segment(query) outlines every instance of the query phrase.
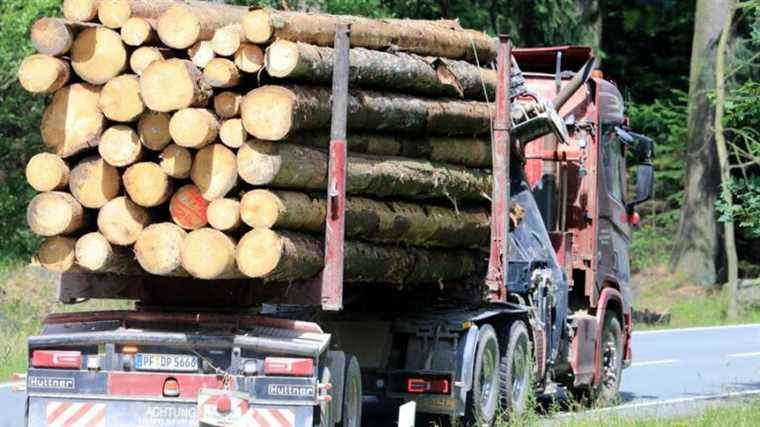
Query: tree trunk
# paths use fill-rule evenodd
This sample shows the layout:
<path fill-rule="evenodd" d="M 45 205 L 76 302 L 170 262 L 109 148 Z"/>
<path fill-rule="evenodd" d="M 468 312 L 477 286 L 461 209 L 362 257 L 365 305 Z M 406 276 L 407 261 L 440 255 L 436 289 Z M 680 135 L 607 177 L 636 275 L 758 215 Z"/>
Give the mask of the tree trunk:
<path fill-rule="evenodd" d="M 86 22 L 95 19 L 98 13 L 98 7 L 101 1 L 102 0 L 63 0 L 62 9 L 63 14 L 68 20 L 80 22 Z"/>
<path fill-rule="evenodd" d="M 123 125 L 118 125 L 110 128 L 104 132 L 98 147 L 100 156 L 109 164 L 115 167 L 126 167 L 138 161 L 142 154 L 142 144 L 137 133 L 131 127 Z"/>
<path fill-rule="evenodd" d="M 263 50 L 259 46 L 248 43 L 243 43 L 234 56 L 235 65 L 242 71 L 249 74 L 257 73 L 264 67 L 265 57 Z"/>
<path fill-rule="evenodd" d="M 138 133 L 143 144 L 149 149 L 155 151 L 161 151 L 168 146 L 171 141 L 170 126 L 171 116 L 165 113 L 160 113 L 149 111 L 141 116 L 138 123 Z"/>
<path fill-rule="evenodd" d="M 48 192 L 66 187 L 68 183 L 70 174 L 70 170 L 67 164 L 60 157 L 50 153 L 38 153 L 29 160 L 25 171 L 25 175 L 28 183 L 38 192 Z"/>
<path fill-rule="evenodd" d="M 172 185 L 168 176 L 159 165 L 151 162 L 141 162 L 130 166 L 125 172 L 123 176 L 124 186 L 127 193 L 132 200 L 137 204 L 144 207 L 153 207 L 162 204 L 168 200 L 172 193 Z"/>
<path fill-rule="evenodd" d="M 248 135 L 243 126 L 241 119 L 231 119 L 222 123 L 219 133 L 220 140 L 229 148 L 238 149 L 248 140 Z"/>
<path fill-rule="evenodd" d="M 243 277 L 237 269 L 235 257 L 236 243 L 233 239 L 220 231 L 209 228 L 205 228 L 191 232 L 184 240 L 181 249 L 182 267 L 194 277 L 205 280 L 239 278 Z"/>
<path fill-rule="evenodd" d="M 110 273 L 124 275 L 140 275 L 144 273 L 135 261 L 131 250 L 124 247 L 114 247 L 109 242 L 101 233 L 93 232 L 80 237 L 76 242 L 75 249 L 75 255 L 77 264 L 90 272 L 103 273 Z"/>
<path fill-rule="evenodd" d="M 347 135 L 348 151 L 381 156 L 396 156 L 428 159 L 435 162 L 454 164 L 478 168 L 489 168 L 491 164 L 491 151 L 490 142 L 486 138 L 470 137 L 432 137 L 420 135 L 396 135 L 363 133 Z M 330 139 L 328 133 L 314 132 L 305 132 L 291 135 L 286 142 L 323 149 L 328 149 Z"/>
<path fill-rule="evenodd" d="M 136 121 L 145 110 L 145 106 L 140 95 L 139 77 L 135 75 L 123 75 L 110 80 L 103 88 L 100 95 L 99 106 L 105 116 L 111 120 L 118 122 L 131 122 Z"/>
<path fill-rule="evenodd" d="M 150 222 L 150 216 L 147 210 L 131 201 L 128 197 L 122 196 L 108 202 L 105 206 L 100 209 L 97 220 L 98 228 L 100 232 L 110 243 L 120 246 L 126 246 L 134 244 L 144 229 Z"/>
<path fill-rule="evenodd" d="M 401 243 L 418 246 L 433 246 L 474 248 L 485 247 L 488 243 L 490 235 L 490 220 L 485 211 L 475 210 L 458 212 L 452 209 L 442 207 L 398 202 L 383 202 L 357 197 L 347 199 L 346 213 L 347 219 L 346 236 L 381 243 Z M 326 214 L 326 201 L 322 198 L 313 198 L 303 193 L 280 191 L 256 190 L 246 193 L 241 202 L 242 217 L 246 224 L 254 228 L 275 228 L 318 233 L 323 231 Z"/>
<path fill-rule="evenodd" d="M 41 124 L 42 142 L 56 154 L 64 158 L 71 156 L 81 151 L 97 145 L 98 140 L 102 133 L 105 119 L 98 106 L 99 102 L 100 88 L 85 84 L 74 84 L 57 91 L 50 104 L 46 107 Z"/>
<path fill-rule="evenodd" d="M 120 31 L 122 39 L 126 45 L 137 47 L 149 44 L 153 44 L 157 42 L 158 38 L 155 31 L 156 21 L 149 19 L 137 17 L 132 17 L 123 24 Z"/>
<path fill-rule="evenodd" d="M 132 14 L 132 11 L 129 0 L 102 0 L 98 6 L 98 20 L 105 26 L 112 29 L 120 29 L 130 18 Z"/>
<path fill-rule="evenodd" d="M 233 24 L 222 27 L 216 30 L 211 41 L 212 48 L 217 55 L 226 57 L 233 56 L 241 46 L 241 45 L 245 40 L 241 24 Z"/>
<path fill-rule="evenodd" d="M 235 154 L 229 149 L 221 144 L 214 144 L 199 151 L 194 159 L 191 172 L 191 179 L 198 186 L 204 199 L 211 201 L 224 197 L 236 186 L 238 179 L 238 174 Z"/>
<path fill-rule="evenodd" d="M 478 134 L 489 133 L 491 113 L 489 104 L 474 101 L 444 100 L 431 100 L 398 94 L 363 91 L 355 91 L 350 94 L 348 125 L 351 130 L 400 131 L 436 134 Z M 241 111 L 246 130 L 260 140 L 279 141 L 298 131 L 303 131 L 329 128 L 331 113 L 331 88 L 294 86 L 290 87 L 274 86 L 263 86 L 248 93 L 242 102 Z"/>
<path fill-rule="evenodd" d="M 136 257 L 141 267 L 150 274 L 162 276 L 184 276 L 188 274 L 182 269 L 181 258 L 181 251 L 182 243 L 188 234 L 174 223 L 160 223 L 147 226 L 139 236 L 134 247 Z"/>
<path fill-rule="evenodd" d="M 27 208 L 27 222 L 32 232 L 40 236 L 49 237 L 70 234 L 80 229 L 84 223 L 82 206 L 71 194 L 62 192 L 48 192 L 39 194 L 32 199 Z"/>
<path fill-rule="evenodd" d="M 69 238 L 57 236 L 45 239 L 38 250 L 35 259 L 36 262 L 49 271 L 60 273 L 70 270 L 74 266 L 75 260 L 75 246 L 76 240 Z"/>
<path fill-rule="evenodd" d="M 236 65 L 231 60 L 224 58 L 216 58 L 211 60 L 204 69 L 203 74 L 205 81 L 214 88 L 230 88 L 236 86 L 240 83 L 241 79 L 240 71 Z"/>
<path fill-rule="evenodd" d="M 147 107 L 154 111 L 163 112 L 169 112 L 191 107 L 197 107 L 204 106 L 213 94 L 211 88 L 203 78 L 203 73 L 190 61 L 179 59 L 170 59 L 162 61 L 156 61 L 150 64 L 144 71 L 140 80 L 140 92 Z M 166 84 L 172 82 L 171 86 Z"/>
<path fill-rule="evenodd" d="M 71 193 L 84 207 L 92 209 L 100 209 L 107 203 L 118 196 L 121 186 L 121 182 L 118 170 L 104 161 L 100 156 L 93 156 L 84 159 L 72 169 L 69 181 L 69 186 Z"/>
<path fill-rule="evenodd" d="M 352 155 L 347 162 L 347 192 L 351 194 L 364 194 L 382 197 L 399 196 L 421 199 L 444 198 L 454 199 L 483 200 L 492 193 L 490 175 L 486 172 L 453 166 L 403 158 L 386 158 L 358 155 Z M 238 152 L 238 171 L 242 179 L 253 185 L 288 189 L 325 190 L 327 183 L 327 155 L 321 151 L 301 146 L 260 141 L 248 141 Z"/>
<path fill-rule="evenodd" d="M 358 48 L 350 49 L 351 74 L 350 79 L 353 85 L 438 97 L 444 96 L 459 97 L 481 100 L 487 95 L 489 100 L 493 100 L 497 83 L 496 71 L 478 67 L 464 61 L 448 60 L 402 53 L 391 53 Z M 267 48 L 266 57 L 266 67 L 269 74 L 274 77 L 291 79 L 321 84 L 331 84 L 334 56 L 332 48 L 315 46 L 303 43 L 296 43 L 279 39 Z"/>
<path fill-rule="evenodd" d="M 126 69 L 128 58 L 127 52 L 119 34 L 112 30 L 102 27 L 98 28 L 87 28 L 78 34 L 71 48 L 71 64 L 75 73 L 88 83 L 101 85 L 120 74 Z"/>
<path fill-rule="evenodd" d="M 165 59 L 164 50 L 154 47 L 147 47 L 143 46 L 135 50 L 130 57 L 130 67 L 135 74 L 141 77 L 146 68 L 147 69 L 149 65 L 156 61 L 160 61 Z"/>
<path fill-rule="evenodd" d="M 219 127 L 219 122 L 217 118 L 211 111 L 200 108 L 186 108 L 175 112 L 170 121 L 169 130 L 172 140 L 178 145 L 183 147 L 200 149 L 215 141 L 218 135 Z"/>
<path fill-rule="evenodd" d="M 33 47 L 41 54 L 55 56 L 60 56 L 66 54 L 70 49 L 73 43 L 75 35 L 81 27 L 75 24 L 67 22 L 61 19 L 57 18 L 44 17 L 36 21 L 32 26 L 30 30 L 30 37 Z"/>
<path fill-rule="evenodd" d="M 210 226 L 221 231 L 231 231 L 240 227 L 241 223 L 241 204 L 239 201 L 231 199 L 217 199 L 210 203 L 207 212 L 208 221 Z"/>
<path fill-rule="evenodd" d="M 259 9 L 250 12 L 243 18 L 243 27 L 250 42 L 258 44 L 263 44 L 276 39 L 302 42 L 322 46 L 332 46 L 338 24 L 351 24 L 350 42 L 351 46 L 360 47 L 377 50 L 395 50 L 417 54 L 473 61 L 476 57 L 484 65 L 497 57 L 497 44 L 495 40 L 481 32 L 462 29 L 456 21 L 429 21 L 396 19 L 376 20 L 360 17 L 278 11 L 267 9 Z"/>
<path fill-rule="evenodd" d="M 242 6 L 235 6 L 202 2 L 190 2 L 185 4 L 177 4 L 171 7 L 162 14 L 158 21 L 157 30 L 160 38 L 164 44 L 175 49 L 186 49 L 201 40 L 211 40 L 216 30 L 228 25 L 239 23 L 249 8 Z"/>
<path fill-rule="evenodd" d="M 164 149 L 160 155 L 160 165 L 167 175 L 175 179 L 186 179 L 190 177 L 193 159 L 192 158 L 192 154 L 187 148 L 179 146 L 175 144 L 171 144 Z"/>
<path fill-rule="evenodd" d="M 38 94 L 46 94 L 53 93 L 59 90 L 69 81 L 71 73 L 69 64 L 65 61 L 49 55 L 35 54 L 24 59 L 18 70 L 18 75 L 19 81 L 23 88 L 31 93 Z"/>
<path fill-rule="evenodd" d="M 184 186 L 177 190 L 171 199 L 169 209 L 173 222 L 186 230 L 196 230 L 206 226 L 208 224 L 207 215 L 207 211 L 209 204 L 202 196 L 198 188 L 194 185 L 190 184 Z"/>
<path fill-rule="evenodd" d="M 214 112 L 222 119 L 229 119 L 239 117 L 240 113 L 240 105 L 242 101 L 242 96 L 235 92 L 228 92 L 222 92 L 214 97 Z"/>
<path fill-rule="evenodd" d="M 199 41 L 192 46 L 188 50 L 188 55 L 190 59 L 197 67 L 201 68 L 205 68 L 208 63 L 216 57 L 211 44 L 211 41 Z"/>
<path fill-rule="evenodd" d="M 376 282 L 400 284 L 427 283 L 461 279 L 479 271 L 483 262 L 480 254 L 461 251 L 437 251 L 413 248 L 386 247 L 348 241 L 345 248 L 345 280 L 349 282 Z M 265 228 L 249 231 L 239 242 L 236 253 L 238 266 L 243 273 L 249 277 L 263 279 L 267 281 L 293 281 L 310 279 L 317 275 L 323 267 L 324 260 L 323 245 L 319 239 L 305 235 L 286 231 L 275 232 Z"/>
<path fill-rule="evenodd" d="M 721 233 L 717 223 L 715 205 L 720 189 L 720 178 L 719 161 L 712 128 L 714 109 L 706 94 L 714 89 L 714 61 L 717 42 L 732 0 L 699 0 L 697 4 L 695 31 L 691 59 L 689 99 L 687 175 L 681 219 L 676 244 L 671 259 L 671 267 L 674 273 L 694 283 L 711 285 L 721 281 L 726 271 L 721 271 L 725 254 L 720 238 Z"/>

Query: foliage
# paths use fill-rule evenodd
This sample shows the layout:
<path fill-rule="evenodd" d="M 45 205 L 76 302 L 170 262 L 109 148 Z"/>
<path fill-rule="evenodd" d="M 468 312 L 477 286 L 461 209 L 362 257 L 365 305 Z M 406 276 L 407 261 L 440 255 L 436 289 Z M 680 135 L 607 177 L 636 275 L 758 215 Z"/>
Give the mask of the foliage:
<path fill-rule="evenodd" d="M 760 176 L 754 176 L 746 179 L 733 180 L 727 184 L 734 197 L 734 205 L 729 205 L 722 199 L 718 200 L 717 205 L 718 209 L 721 214 L 720 221 L 728 221 L 732 222 L 751 237 L 757 238 L 760 237 L 760 217 L 757 212 L 760 212 Z"/>

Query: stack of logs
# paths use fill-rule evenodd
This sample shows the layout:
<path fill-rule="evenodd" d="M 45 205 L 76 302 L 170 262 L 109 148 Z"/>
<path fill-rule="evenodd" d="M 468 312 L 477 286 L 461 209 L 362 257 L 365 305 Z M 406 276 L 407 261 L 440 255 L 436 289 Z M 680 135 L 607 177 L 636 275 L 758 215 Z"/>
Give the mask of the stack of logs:
<path fill-rule="evenodd" d="M 257 9 L 187 0 L 64 0 L 62 18 L 42 18 L 31 27 L 31 41 L 38 52 L 21 63 L 18 76 L 23 87 L 31 93 L 52 95 L 40 126 L 47 152 L 31 157 L 26 170 L 29 184 L 40 192 L 28 205 L 27 221 L 33 233 L 46 237 L 35 260 L 52 271 L 65 271 L 188 277 L 203 279 L 253 278 L 265 281 L 297 281 L 316 277 L 323 267 L 331 83 L 335 29 L 341 22 L 351 24 L 349 124 L 347 180 L 346 280 L 407 284 L 461 279 L 483 270 L 489 237 L 488 199 L 491 191 L 489 127 L 497 74 L 476 64 L 489 64 L 497 54 L 493 39 L 449 21 L 373 20 L 357 17 Z"/>

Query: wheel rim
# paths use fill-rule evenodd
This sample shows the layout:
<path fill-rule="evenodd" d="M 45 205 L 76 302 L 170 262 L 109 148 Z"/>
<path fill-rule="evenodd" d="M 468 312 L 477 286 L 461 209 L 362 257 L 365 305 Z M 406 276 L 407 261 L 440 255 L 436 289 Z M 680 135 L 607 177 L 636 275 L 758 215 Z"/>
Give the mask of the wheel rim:
<path fill-rule="evenodd" d="M 611 333 L 607 340 L 605 340 L 603 355 L 602 380 L 603 386 L 607 389 L 614 389 L 617 383 L 618 377 L 618 353 L 617 342 L 615 335 Z"/>
<path fill-rule="evenodd" d="M 516 344 L 512 362 L 512 385 L 511 383 L 512 393 L 511 398 L 514 407 L 521 401 L 523 394 L 527 388 L 529 376 L 528 369 L 528 364 L 529 356 L 527 352 L 528 347 L 526 337 L 521 336 Z"/>
<path fill-rule="evenodd" d="M 348 388 L 346 396 L 349 403 L 346 407 L 346 413 L 342 415 L 346 421 L 347 419 L 346 425 L 359 427 L 358 422 L 359 412 L 361 403 L 358 398 L 360 391 L 360 386 L 359 379 L 355 377 L 352 377 L 347 385 Z"/>
<path fill-rule="evenodd" d="M 488 406 L 491 399 L 497 394 L 498 384 L 498 349 L 495 341 L 488 341 L 482 355 L 482 362 L 480 374 L 481 394 L 481 401 L 484 408 Z"/>

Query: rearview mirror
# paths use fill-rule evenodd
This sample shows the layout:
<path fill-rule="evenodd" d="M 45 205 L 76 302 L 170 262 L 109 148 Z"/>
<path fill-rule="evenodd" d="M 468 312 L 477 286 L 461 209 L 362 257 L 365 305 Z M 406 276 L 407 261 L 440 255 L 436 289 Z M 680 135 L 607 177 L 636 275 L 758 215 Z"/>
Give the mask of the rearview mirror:
<path fill-rule="evenodd" d="M 654 166 L 650 163 L 642 163 L 638 165 L 636 181 L 636 191 L 635 200 L 627 205 L 630 212 L 635 206 L 647 201 L 651 198 L 653 190 L 654 178 Z"/>

